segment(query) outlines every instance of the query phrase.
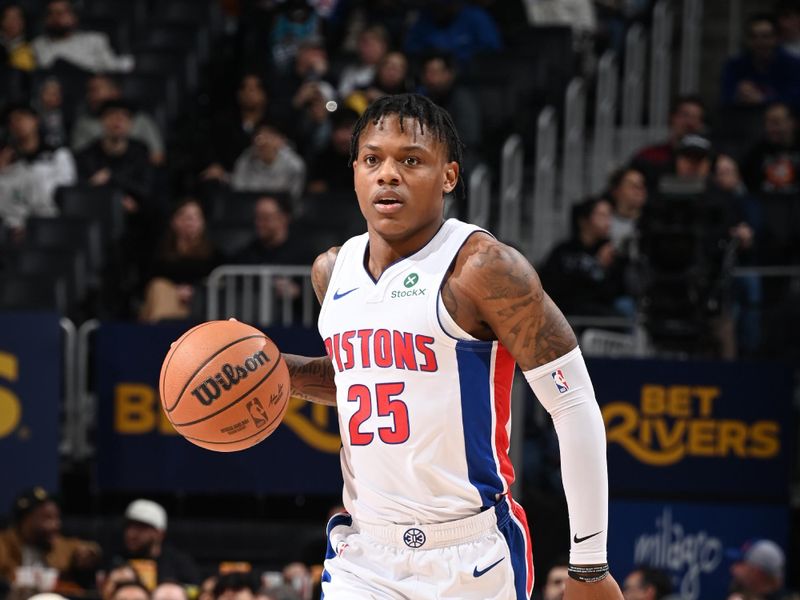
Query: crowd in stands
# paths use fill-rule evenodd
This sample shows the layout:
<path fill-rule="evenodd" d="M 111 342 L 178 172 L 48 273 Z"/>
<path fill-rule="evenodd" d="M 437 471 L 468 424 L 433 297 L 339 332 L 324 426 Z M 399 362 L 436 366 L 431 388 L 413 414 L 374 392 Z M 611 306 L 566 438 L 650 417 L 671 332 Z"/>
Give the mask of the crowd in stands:
<path fill-rule="evenodd" d="M 97 269 L 85 294 L 58 302 L 47 289 L 27 303 L 53 305 L 80 319 L 92 316 L 152 320 L 202 316 L 203 280 L 216 265 L 238 261 L 299 264 L 362 226 L 353 198 L 348 134 L 364 107 L 381 95 L 418 90 L 449 110 L 465 144 L 464 172 L 483 162 L 496 167 L 500 143 L 510 131 L 528 132 L 542 102 L 560 102 L 565 83 L 575 74 L 593 78 L 593 62 L 604 47 L 622 51 L 625 25 L 650 18 L 652 2 L 563 2 L 438 0 L 428 3 L 287 0 L 283 2 L 213 2 L 197 11 L 181 0 L 158 3 L 136 0 L 115 13 L 91 0 L 4 2 L 0 22 L 2 129 L 0 140 L 0 208 L 3 268 L 23 285 L 32 275 L 15 270 L 16 257 L 59 246 L 41 220 L 100 218 L 101 257 L 76 257 Z M 757 277 L 729 277 L 731 265 L 798 264 L 797 182 L 800 165 L 795 115 L 800 99 L 800 9 L 794 0 L 780 0 L 774 11 L 747 18 L 744 51 L 728 60 L 720 76 L 720 96 L 710 107 L 697 95 L 675 99 L 666 140 L 639 150 L 609 178 L 606 191 L 596 198 L 575 198 L 571 232 L 540 266 L 551 294 L 569 314 L 674 323 L 673 329 L 648 332 L 686 350 L 687 340 L 706 340 L 688 351 L 729 358 L 762 350 L 761 306 L 772 294 Z M 292 222 L 289 250 L 268 251 L 256 241 L 265 228 L 236 217 L 258 197 L 272 198 Z M 707 118 L 719 113 L 753 125 L 744 135 L 732 135 L 727 119 Z M 675 298 L 675 277 L 704 279 L 682 287 L 691 298 Z M 13 295 L 0 301 L 9 309 L 25 300 Z M 663 299 L 680 314 L 664 313 Z M 684 231 L 671 235 L 668 221 Z"/>
<path fill-rule="evenodd" d="M 303 560 L 292 560 L 278 566 L 222 559 L 212 564 L 201 564 L 185 549 L 175 547 L 168 540 L 169 520 L 166 510 L 157 502 L 142 498 L 131 501 L 123 512 L 120 536 L 103 546 L 94 541 L 65 536 L 62 531 L 60 509 L 57 500 L 40 486 L 20 492 L 15 501 L 10 525 L 0 532 L 0 596 L 13 600 L 57 600 L 68 598 L 111 600 L 310 600 L 319 598 L 325 548 L 323 538 L 319 548 L 313 547 Z M 769 539 L 747 541 L 730 560 L 730 600 L 794 600 L 798 597 L 785 592 L 786 559 L 780 547 Z M 657 569 L 641 566 L 626 574 L 617 574 L 626 600 L 675 600 L 680 597 L 667 574 Z M 545 600 L 563 600 L 568 563 L 565 555 L 545 561 L 541 587 L 536 597 Z"/>

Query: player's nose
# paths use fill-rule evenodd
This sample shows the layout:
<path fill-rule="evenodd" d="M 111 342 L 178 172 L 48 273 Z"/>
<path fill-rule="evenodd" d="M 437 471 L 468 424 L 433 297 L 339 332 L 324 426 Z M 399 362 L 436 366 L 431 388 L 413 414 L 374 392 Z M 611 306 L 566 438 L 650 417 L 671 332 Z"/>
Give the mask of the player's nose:
<path fill-rule="evenodd" d="M 378 179 L 377 181 L 379 185 L 396 185 L 400 183 L 399 172 L 395 163 L 393 160 L 383 160 L 377 173 Z"/>

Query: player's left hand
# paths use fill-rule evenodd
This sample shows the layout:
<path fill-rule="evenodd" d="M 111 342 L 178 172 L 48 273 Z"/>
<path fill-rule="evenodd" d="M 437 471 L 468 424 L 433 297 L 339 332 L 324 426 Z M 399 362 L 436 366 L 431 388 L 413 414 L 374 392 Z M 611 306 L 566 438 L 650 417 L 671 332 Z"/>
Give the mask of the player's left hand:
<path fill-rule="evenodd" d="M 623 595 L 618 584 L 610 574 L 601 581 L 594 583 L 582 583 L 571 578 L 567 578 L 564 600 L 623 600 Z"/>

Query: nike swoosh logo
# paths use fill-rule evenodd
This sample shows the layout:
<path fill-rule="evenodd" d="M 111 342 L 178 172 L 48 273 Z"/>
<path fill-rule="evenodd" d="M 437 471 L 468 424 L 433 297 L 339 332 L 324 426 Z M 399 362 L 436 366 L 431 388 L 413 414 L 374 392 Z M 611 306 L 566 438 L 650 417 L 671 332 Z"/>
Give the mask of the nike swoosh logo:
<path fill-rule="evenodd" d="M 333 300 L 337 300 L 359 289 L 358 287 L 357 287 L 350 290 L 340 293 L 338 290 L 334 293 Z"/>
<path fill-rule="evenodd" d="M 505 559 L 503 557 L 483 570 L 478 570 L 477 566 L 474 568 L 473 575 L 475 578 L 480 577 L 492 569 Z"/>
<path fill-rule="evenodd" d="M 602 530 L 587 536 L 580 538 L 575 533 L 573 540 L 576 544 L 583 543 L 581 542 L 585 541 L 602 533 Z"/>

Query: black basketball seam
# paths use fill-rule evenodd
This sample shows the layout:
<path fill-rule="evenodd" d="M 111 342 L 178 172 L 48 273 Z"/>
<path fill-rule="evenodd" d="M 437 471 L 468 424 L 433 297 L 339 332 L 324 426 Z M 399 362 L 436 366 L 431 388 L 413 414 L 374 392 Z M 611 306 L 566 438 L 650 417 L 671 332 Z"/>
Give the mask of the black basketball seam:
<path fill-rule="evenodd" d="M 209 414 L 200 419 L 193 421 L 182 423 L 175 423 L 171 421 L 174 427 L 184 427 L 196 424 L 209 419 L 217 415 L 231 407 L 237 404 L 252 392 L 256 388 L 268 378 L 280 364 L 282 359 L 282 354 L 278 354 L 278 359 L 269 371 L 258 381 L 250 388 L 234 401 L 215 412 Z"/>
<path fill-rule="evenodd" d="M 177 350 L 188 338 L 188 334 L 193 331 L 198 330 L 208 325 L 214 324 L 219 321 L 210 321 L 196 326 L 185 332 L 181 337 L 183 338 L 175 348 L 170 348 L 171 352 L 168 350 L 168 358 L 167 362 L 163 364 L 160 375 L 159 392 L 162 398 L 164 398 L 164 385 L 169 364 L 170 364 Z M 166 407 L 164 407 L 168 417 L 169 417 Z"/>
<path fill-rule="evenodd" d="M 276 416 L 262 429 L 259 430 L 255 433 L 236 440 L 222 441 L 212 441 L 181 434 L 185 438 L 188 440 L 193 440 L 209 444 L 224 445 L 238 443 L 246 440 L 261 434 L 266 430 L 279 418 Z M 291 394 L 289 392 L 283 405 L 286 406 L 291 398 Z M 284 416 L 281 413 L 281 418 Z"/>
<path fill-rule="evenodd" d="M 240 338 L 230 342 L 226 345 L 220 348 L 203 362 L 188 379 L 178 395 L 175 403 L 170 408 L 165 407 L 166 412 L 171 412 L 175 410 L 187 388 L 192 381 L 198 374 L 202 370 L 217 356 L 224 351 L 240 342 L 250 339 L 259 338 L 268 339 L 263 333 L 258 335 L 251 335 Z"/>

